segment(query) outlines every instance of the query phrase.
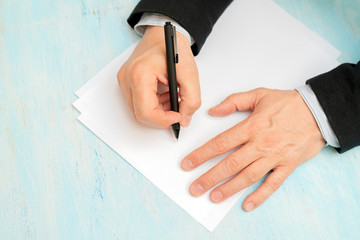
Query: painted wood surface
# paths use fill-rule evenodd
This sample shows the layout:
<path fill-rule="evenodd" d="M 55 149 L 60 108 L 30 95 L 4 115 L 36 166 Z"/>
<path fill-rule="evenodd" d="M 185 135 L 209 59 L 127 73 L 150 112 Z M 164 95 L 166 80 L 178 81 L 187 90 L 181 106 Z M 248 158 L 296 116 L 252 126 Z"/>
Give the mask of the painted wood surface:
<path fill-rule="evenodd" d="M 138 0 L 0 0 L 0 239 L 227 239 L 360 239 L 360 147 L 340 155 L 331 148 L 325 148 L 318 156 L 299 167 L 264 205 L 250 213 L 245 213 L 241 208 L 242 197 L 212 234 L 207 231 L 126 162 L 76 120 L 78 113 L 70 104 L 76 99 L 73 93 L 102 68 L 138 38 L 125 21 Z M 342 51 L 341 62 L 354 62 L 360 59 L 360 0 L 276 0 L 284 9 L 322 36 Z M 255 189 L 260 184 L 255 184 L 247 193 Z"/>

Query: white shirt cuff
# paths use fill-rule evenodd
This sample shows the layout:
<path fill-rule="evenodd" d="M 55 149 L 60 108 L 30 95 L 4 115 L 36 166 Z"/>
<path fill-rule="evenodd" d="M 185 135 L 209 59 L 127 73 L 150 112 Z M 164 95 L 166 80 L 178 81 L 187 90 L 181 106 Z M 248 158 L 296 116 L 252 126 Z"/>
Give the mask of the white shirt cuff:
<path fill-rule="evenodd" d="M 340 146 L 339 142 L 321 106 L 316 96 L 309 85 L 307 84 L 296 89 L 301 95 L 309 108 L 311 111 L 318 125 L 323 136 L 328 145 L 333 146 L 331 147 L 339 148 Z"/>
<path fill-rule="evenodd" d="M 183 34 L 188 38 L 191 47 L 195 42 L 194 40 L 188 32 L 178 23 L 169 17 L 160 14 L 154 13 L 144 13 L 141 18 L 139 22 L 134 26 L 134 30 L 140 35 L 143 36 L 148 25 L 149 26 L 164 26 L 166 22 L 170 22 L 175 26 L 177 31 Z"/>

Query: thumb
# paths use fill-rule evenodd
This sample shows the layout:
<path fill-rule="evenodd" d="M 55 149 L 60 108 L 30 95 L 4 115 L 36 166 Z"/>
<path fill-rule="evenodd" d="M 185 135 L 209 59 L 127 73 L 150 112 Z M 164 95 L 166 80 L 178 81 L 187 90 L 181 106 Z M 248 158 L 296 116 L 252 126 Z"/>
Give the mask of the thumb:
<path fill-rule="evenodd" d="M 238 93 L 233 94 L 229 96 L 222 102 L 216 106 L 212 107 L 209 111 L 209 114 L 213 116 L 225 116 L 230 114 L 236 111 L 239 111 L 254 110 L 256 101 L 257 101 L 257 95 L 255 90 L 251 91 Z"/>
<path fill-rule="evenodd" d="M 180 122 L 183 118 L 181 114 L 176 112 L 170 111 L 164 111 L 161 109 L 156 109 L 151 113 L 152 117 L 151 115 L 152 122 L 148 124 L 155 124 L 155 126 L 159 126 L 163 128 L 166 128 L 170 126 L 175 123 Z"/>

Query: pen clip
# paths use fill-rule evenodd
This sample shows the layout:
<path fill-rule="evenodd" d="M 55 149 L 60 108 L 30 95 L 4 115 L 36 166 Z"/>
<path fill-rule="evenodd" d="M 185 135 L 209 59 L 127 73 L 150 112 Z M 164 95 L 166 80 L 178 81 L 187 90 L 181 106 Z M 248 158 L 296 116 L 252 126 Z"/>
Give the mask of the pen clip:
<path fill-rule="evenodd" d="M 174 50 L 174 54 L 175 60 L 174 58 L 175 63 L 178 63 L 179 61 L 178 53 L 177 48 L 177 42 L 176 31 L 176 27 L 174 26 L 172 26 L 172 30 L 173 42 Z"/>

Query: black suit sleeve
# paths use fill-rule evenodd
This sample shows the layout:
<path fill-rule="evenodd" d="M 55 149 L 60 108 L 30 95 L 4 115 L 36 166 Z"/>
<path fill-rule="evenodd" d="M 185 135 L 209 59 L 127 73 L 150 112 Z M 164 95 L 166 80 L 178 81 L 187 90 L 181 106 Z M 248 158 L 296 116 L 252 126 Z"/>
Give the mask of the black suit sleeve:
<path fill-rule="evenodd" d="M 360 144 L 360 61 L 357 65 L 353 64 L 343 64 L 331 71 L 308 80 L 307 82 L 311 87 L 324 111 L 334 132 L 338 139 L 340 144 L 339 153 L 344 152 Z"/>
<path fill-rule="evenodd" d="M 141 0 L 133 11 L 128 19 L 128 23 L 133 27 L 138 23 L 143 13 L 159 13 L 170 17 L 176 21 L 189 32 L 189 34 L 195 39 L 195 43 L 192 48 L 194 55 L 198 54 L 206 39 L 212 30 L 213 27 L 217 20 L 231 2 L 233 0 Z"/>

